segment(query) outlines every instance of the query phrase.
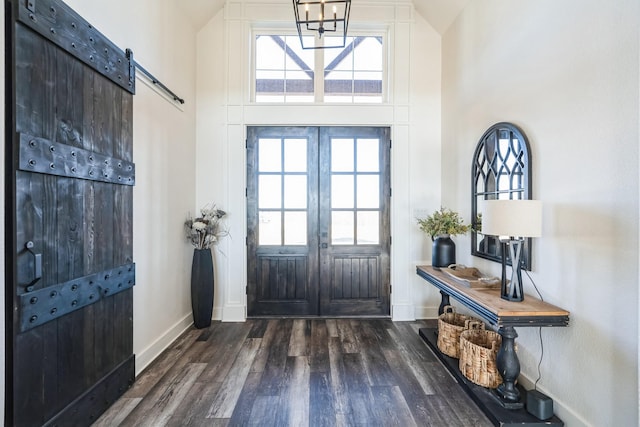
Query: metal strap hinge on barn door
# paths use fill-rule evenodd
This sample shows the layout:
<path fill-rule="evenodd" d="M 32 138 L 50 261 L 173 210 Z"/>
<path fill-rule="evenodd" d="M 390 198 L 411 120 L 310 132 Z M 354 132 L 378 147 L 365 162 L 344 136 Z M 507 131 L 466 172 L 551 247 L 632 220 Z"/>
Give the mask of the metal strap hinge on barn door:
<path fill-rule="evenodd" d="M 59 0 L 23 0 L 19 2 L 18 21 L 33 30 L 88 66 L 131 93 L 135 93 L 135 75 L 130 72 L 129 61 L 124 52 L 67 5 Z"/>
<path fill-rule="evenodd" d="M 28 172 L 34 172 L 58 176 L 83 179 L 131 186 L 135 185 L 135 163 L 69 145 L 52 141 L 22 133 L 19 133 L 19 169 Z"/>
<path fill-rule="evenodd" d="M 124 291 L 134 286 L 135 282 L 135 264 L 132 263 L 75 279 L 67 282 L 28 292 L 20 295 L 20 331 L 23 332 L 94 303 L 101 299 Z"/>

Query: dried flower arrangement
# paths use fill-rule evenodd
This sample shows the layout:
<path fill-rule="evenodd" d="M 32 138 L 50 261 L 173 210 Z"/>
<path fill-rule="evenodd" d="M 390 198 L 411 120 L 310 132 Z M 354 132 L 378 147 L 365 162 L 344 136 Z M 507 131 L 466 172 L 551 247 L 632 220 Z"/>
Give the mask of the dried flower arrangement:
<path fill-rule="evenodd" d="M 226 216 L 226 212 L 217 208 L 215 204 L 209 204 L 202 208 L 200 212 L 200 216 L 194 219 L 190 215 L 185 221 L 184 226 L 186 237 L 196 249 L 206 249 L 210 248 L 217 243 L 220 238 L 229 234 L 227 229 L 222 227 L 220 221 Z"/>

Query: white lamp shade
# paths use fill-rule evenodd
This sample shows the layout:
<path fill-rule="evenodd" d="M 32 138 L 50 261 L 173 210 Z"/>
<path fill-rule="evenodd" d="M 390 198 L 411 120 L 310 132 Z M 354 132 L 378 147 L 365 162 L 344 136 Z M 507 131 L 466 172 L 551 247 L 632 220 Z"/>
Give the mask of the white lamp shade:
<path fill-rule="evenodd" d="M 485 200 L 480 202 L 478 211 L 482 213 L 482 234 L 497 236 L 522 237 L 540 237 L 542 230 L 542 202 L 538 200 Z"/>

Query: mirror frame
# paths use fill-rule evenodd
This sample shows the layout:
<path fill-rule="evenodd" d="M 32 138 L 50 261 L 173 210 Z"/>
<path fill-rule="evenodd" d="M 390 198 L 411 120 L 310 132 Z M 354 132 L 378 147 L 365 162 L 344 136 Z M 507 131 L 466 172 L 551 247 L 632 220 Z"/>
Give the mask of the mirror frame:
<path fill-rule="evenodd" d="M 471 223 L 475 226 L 471 233 L 471 254 L 483 258 L 501 263 L 500 246 L 497 242 L 497 237 L 487 236 L 480 239 L 489 238 L 484 244 L 485 248 L 479 248 L 478 232 L 473 231 L 478 228 L 477 220 L 479 199 L 494 199 L 500 194 L 507 194 L 509 199 L 517 195 L 519 199 L 531 200 L 532 196 L 531 173 L 532 165 L 529 142 L 522 130 L 512 123 L 502 122 L 493 125 L 486 130 L 480 139 L 474 152 L 471 171 Z M 488 173 L 492 173 L 496 183 L 501 179 L 496 177 L 497 173 L 507 178 L 509 183 L 509 190 L 487 189 Z M 530 272 L 531 269 L 532 239 L 527 238 L 523 247 L 523 252 L 520 266 Z M 509 135 L 509 145 L 506 156 L 502 158 L 498 145 L 500 140 L 507 139 L 499 137 Z M 515 156 L 515 160 L 520 166 L 514 170 L 509 170 L 504 161 L 511 156 Z M 497 246 L 494 254 L 486 249 L 492 242 Z M 479 181 L 483 177 L 485 181 L 482 190 L 478 192 Z M 491 160 L 485 147 L 490 146 L 493 154 Z M 514 140 L 518 141 L 518 153 L 514 149 Z M 507 252 L 507 263 L 511 266 L 511 259 Z M 519 180 L 521 185 L 513 186 Z"/>

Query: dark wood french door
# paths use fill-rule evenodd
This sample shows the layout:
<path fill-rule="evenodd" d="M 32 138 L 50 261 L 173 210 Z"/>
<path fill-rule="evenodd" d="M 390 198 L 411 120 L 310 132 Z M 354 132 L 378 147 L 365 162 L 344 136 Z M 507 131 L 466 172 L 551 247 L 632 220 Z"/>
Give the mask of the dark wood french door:
<path fill-rule="evenodd" d="M 249 316 L 289 315 L 330 316 L 390 316 L 390 224 L 389 220 L 390 176 L 389 157 L 390 149 L 389 128 L 349 127 L 249 127 L 247 142 L 247 242 L 248 274 L 247 297 Z"/>
<path fill-rule="evenodd" d="M 66 5 L 58 0 L 5 1 L 7 15 L 6 76 L 6 181 L 5 202 L 6 232 L 5 251 L 6 333 L 7 337 L 5 425 L 20 426 L 61 425 L 88 426 L 131 385 L 134 378 L 132 287 L 135 281 L 132 241 L 132 200 L 135 169 L 132 160 L 132 98 L 134 78 L 130 55 L 120 50 Z"/>

